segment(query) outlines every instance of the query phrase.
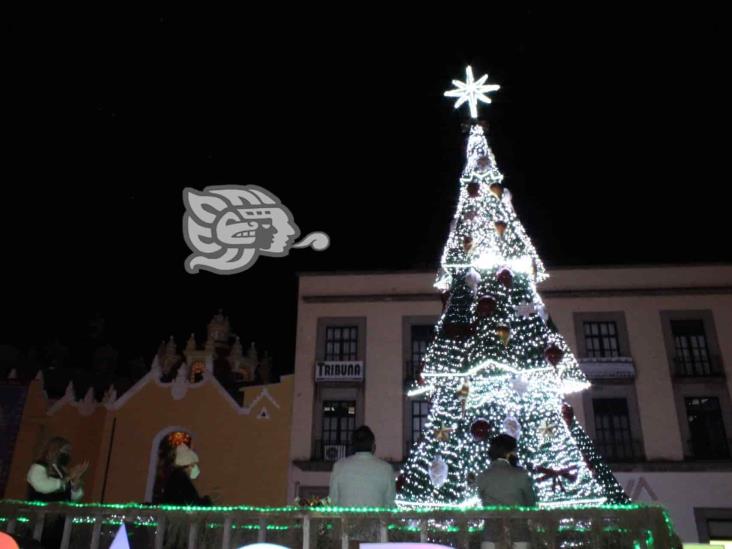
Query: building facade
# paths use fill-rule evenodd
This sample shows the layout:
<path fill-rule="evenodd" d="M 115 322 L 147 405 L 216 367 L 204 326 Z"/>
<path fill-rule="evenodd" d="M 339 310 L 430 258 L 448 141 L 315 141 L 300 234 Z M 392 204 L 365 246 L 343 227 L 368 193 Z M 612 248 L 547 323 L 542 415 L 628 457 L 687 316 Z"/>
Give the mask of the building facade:
<path fill-rule="evenodd" d="M 238 338 L 229 334 L 229 321 L 219 313 L 209 323 L 205 345 L 199 347 L 192 335 L 183 349 L 179 349 L 172 338 L 161 346 L 146 374 L 121 395 L 111 386 L 100 399 L 91 386 L 81 399 L 70 383 L 62 398 L 49 398 L 41 372 L 25 389 L 22 410 L 4 492 L 4 498 L 23 499 L 27 494 L 26 473 L 50 437 L 61 436 L 71 441 L 73 458 L 91 463 L 85 478 L 84 501 L 109 503 L 128 502 L 154 502 L 162 489 L 160 459 L 179 443 L 186 443 L 199 454 L 201 474 L 195 483 L 201 495 L 210 495 L 215 504 L 281 506 L 287 502 L 287 489 L 293 376 L 282 376 L 277 383 L 260 383 L 260 379 L 270 377 L 268 360 L 259 361 L 255 349 L 243 354 Z"/>
<path fill-rule="evenodd" d="M 577 417 L 609 463 L 632 499 L 666 505 L 683 540 L 732 539 L 732 265 L 700 265 L 555 269 L 539 289 L 554 323 L 570 345 L 592 385 L 591 389 L 568 397 Z M 350 434 L 359 424 L 368 424 L 376 434 L 378 455 L 398 467 L 421 432 L 430 406 L 426 400 L 407 398 L 403 387 L 417 371 L 442 309 L 439 294 L 433 289 L 434 273 L 410 272 L 402 273 L 302 274 L 299 280 L 298 313 L 290 468 L 288 498 L 326 495 L 332 463 L 349 452 Z"/>

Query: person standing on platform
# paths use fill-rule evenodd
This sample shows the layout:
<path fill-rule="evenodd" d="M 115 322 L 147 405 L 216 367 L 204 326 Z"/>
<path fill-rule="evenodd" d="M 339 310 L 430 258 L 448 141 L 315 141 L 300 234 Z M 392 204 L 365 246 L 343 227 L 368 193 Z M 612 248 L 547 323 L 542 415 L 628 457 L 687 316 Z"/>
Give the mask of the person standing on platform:
<path fill-rule="evenodd" d="M 483 506 L 514 506 L 533 507 L 537 505 L 537 499 L 531 477 L 526 470 L 518 466 L 516 439 L 507 434 L 501 434 L 492 439 L 488 452 L 491 462 L 488 468 L 478 476 L 477 481 L 479 495 Z M 514 549 L 524 549 L 529 547 L 530 533 L 525 520 L 511 520 L 511 535 Z M 494 520 L 486 520 L 485 539 L 480 549 L 495 549 L 502 537 L 499 531 L 500 521 Z"/>
<path fill-rule="evenodd" d="M 28 500 L 33 501 L 39 501 L 49 503 L 58 502 L 79 501 L 83 496 L 82 478 L 89 466 L 88 461 L 70 467 L 71 459 L 71 445 L 67 439 L 60 437 L 55 437 L 49 440 L 39 458 L 29 468 L 26 479 L 28 484 Z M 46 519 L 41 542 L 46 549 L 54 549 L 60 545 L 63 532 L 64 520 L 63 516 L 50 516 Z"/>
<path fill-rule="evenodd" d="M 174 468 L 166 480 L 165 485 L 160 503 L 169 505 L 188 506 L 209 506 L 213 503 L 208 496 L 200 496 L 192 481 L 198 478 L 200 471 L 198 455 L 185 444 L 180 444 L 175 450 Z"/>
<path fill-rule="evenodd" d="M 332 505 L 343 507 L 369 507 L 390 508 L 395 506 L 396 486 L 394 470 L 390 464 L 374 456 L 376 444 L 374 434 L 368 426 L 361 426 L 352 433 L 352 441 L 353 455 L 341 459 L 334 464 L 330 479 L 329 495 Z M 377 541 L 379 524 L 370 520 L 363 520 L 348 531 L 353 546 L 357 547 L 359 541 Z"/>

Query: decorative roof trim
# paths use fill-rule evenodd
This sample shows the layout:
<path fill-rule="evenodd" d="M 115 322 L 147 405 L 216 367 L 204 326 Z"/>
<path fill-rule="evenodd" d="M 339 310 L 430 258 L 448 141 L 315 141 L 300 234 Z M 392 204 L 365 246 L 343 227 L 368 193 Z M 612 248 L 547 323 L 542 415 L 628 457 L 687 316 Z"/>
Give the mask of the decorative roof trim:
<path fill-rule="evenodd" d="M 541 292 L 542 298 L 556 299 L 582 297 L 623 297 L 630 296 L 645 297 L 675 295 L 725 295 L 732 294 L 732 286 L 709 286 L 707 287 L 679 287 L 657 288 L 610 288 L 588 289 L 547 290 Z M 439 301 L 441 297 L 439 293 L 387 293 L 383 294 L 359 294 L 307 295 L 300 296 L 304 303 L 336 303 L 359 302 L 405 302 L 428 301 Z"/>
<path fill-rule="evenodd" d="M 93 390 L 90 386 L 84 399 L 76 400 L 72 382 L 70 382 L 63 397 L 54 402 L 47 411 L 47 415 L 54 415 L 67 404 L 76 408 L 84 415 L 91 415 L 98 408 L 105 408 L 111 411 L 118 411 L 124 406 L 147 385 L 152 382 L 161 388 L 170 390 L 172 398 L 177 399 L 173 393 L 176 383 L 175 381 L 165 383 L 160 381 L 155 375 L 155 371 L 151 370 L 141 378 L 121 396 L 112 402 L 99 402 L 94 399 L 92 403 L 89 397 L 90 391 L 93 398 Z M 186 381 L 186 392 L 176 400 L 188 398 L 188 391 L 198 389 L 210 383 L 238 415 L 250 415 L 264 398 L 268 401 L 277 409 L 282 408 L 267 389 L 268 385 L 251 386 L 247 389 L 255 389 L 260 388 L 257 395 L 248 406 L 240 406 L 231 395 L 212 374 L 206 372 L 203 380 L 197 383 L 190 383 Z M 288 374 L 280 378 L 290 377 Z"/>

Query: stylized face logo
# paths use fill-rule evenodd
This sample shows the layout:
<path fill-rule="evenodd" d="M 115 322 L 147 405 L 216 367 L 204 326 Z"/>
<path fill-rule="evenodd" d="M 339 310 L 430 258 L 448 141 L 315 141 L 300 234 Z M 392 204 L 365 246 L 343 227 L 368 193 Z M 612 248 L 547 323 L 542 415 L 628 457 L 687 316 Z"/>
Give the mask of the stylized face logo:
<path fill-rule="evenodd" d="M 184 238 L 193 253 L 186 261 L 186 270 L 190 273 L 195 273 L 202 269 L 222 274 L 232 274 L 246 270 L 253 265 L 259 254 L 278 257 L 287 255 L 290 247 L 306 247 L 311 245 L 316 251 L 328 248 L 329 238 L 323 233 L 313 233 L 294 246 L 293 241 L 301 234 L 289 210 L 272 194 L 261 187 L 251 186 L 221 186 L 209 187 L 201 191 L 185 189 L 183 195 L 186 210 L 183 223 Z"/>
<path fill-rule="evenodd" d="M 299 232 L 289 217 L 287 212 L 280 206 L 267 206 L 269 207 L 229 209 L 221 214 L 215 224 L 214 237 L 223 244 L 233 246 L 254 247 L 263 252 L 283 252 L 289 243 Z"/>

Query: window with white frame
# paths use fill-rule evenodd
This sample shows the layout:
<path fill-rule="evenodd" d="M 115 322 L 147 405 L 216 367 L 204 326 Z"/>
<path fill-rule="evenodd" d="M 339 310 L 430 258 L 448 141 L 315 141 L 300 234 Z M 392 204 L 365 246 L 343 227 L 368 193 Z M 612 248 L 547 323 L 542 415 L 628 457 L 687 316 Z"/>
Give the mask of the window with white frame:
<path fill-rule="evenodd" d="M 712 374 L 712 364 L 710 357 L 709 349 L 703 321 L 698 319 L 690 320 L 671 320 L 671 326 L 674 348 L 674 360 L 677 375 L 693 377 L 700 376 L 707 376 Z"/>
<path fill-rule="evenodd" d="M 609 461 L 626 461 L 635 459 L 636 455 L 632 433 L 627 400 L 623 398 L 594 398 L 592 402 L 593 406 L 595 430 L 595 444 L 602 455 Z"/>
<path fill-rule="evenodd" d="M 325 344 L 324 361 L 354 361 L 358 360 L 358 326 L 327 326 L 325 333 Z"/>
<path fill-rule="evenodd" d="M 618 357 L 620 354 L 620 350 L 617 325 L 615 321 L 585 321 L 583 324 L 586 356 L 592 358 Z"/>
<path fill-rule="evenodd" d="M 327 461 L 335 461 L 349 454 L 352 434 L 355 429 L 356 417 L 356 401 L 346 400 L 325 400 L 322 404 L 322 418 L 321 439 L 316 450 L 320 450 L 322 455 L 314 457 L 323 459 Z"/>
<path fill-rule="evenodd" d="M 429 401 L 423 400 L 410 400 L 411 408 L 411 442 L 419 441 L 422 436 L 426 424 L 430 409 L 430 405 Z"/>
<path fill-rule="evenodd" d="M 412 325 L 410 328 L 409 353 L 409 358 L 407 364 L 407 377 L 410 379 L 416 379 L 423 367 L 424 363 L 424 359 L 429 345 L 433 337 L 434 329 L 434 325 Z"/>
<path fill-rule="evenodd" d="M 729 449 L 719 398 L 706 396 L 685 397 L 686 412 L 690 438 L 689 445 L 693 457 L 699 459 L 723 459 L 729 457 Z"/>

